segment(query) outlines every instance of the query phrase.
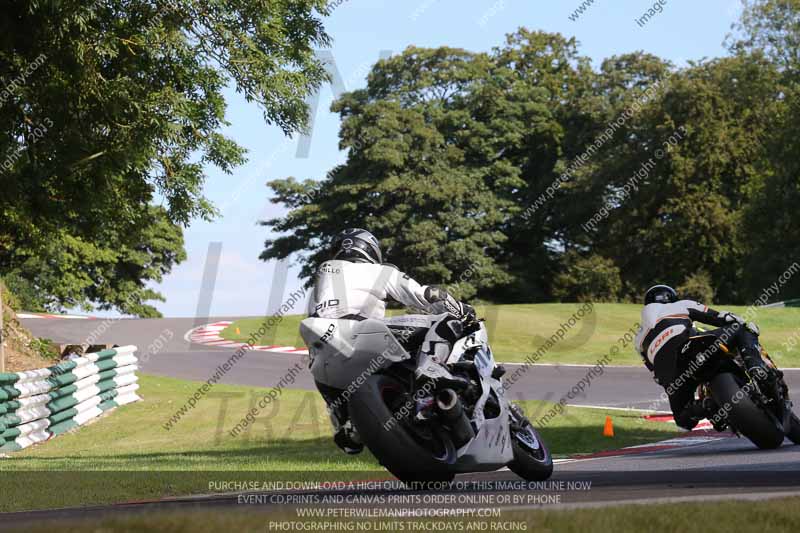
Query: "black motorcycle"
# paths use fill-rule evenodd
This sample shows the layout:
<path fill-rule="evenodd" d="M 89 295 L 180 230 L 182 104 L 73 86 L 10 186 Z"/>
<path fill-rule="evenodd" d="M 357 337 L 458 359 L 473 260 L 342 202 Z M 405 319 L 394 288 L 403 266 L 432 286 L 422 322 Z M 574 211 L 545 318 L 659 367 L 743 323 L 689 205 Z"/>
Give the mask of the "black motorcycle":
<path fill-rule="evenodd" d="M 788 388 L 781 372 L 762 346 L 761 353 L 765 366 L 754 371 L 770 373 L 777 385 L 773 391 L 761 385 L 767 381 L 761 376 L 752 375 L 747 371 L 740 355 L 715 335 L 699 331 L 683 348 L 682 352 L 692 359 L 695 379 L 700 382 L 699 395 L 704 404 L 714 406 L 709 419 L 718 432 L 727 429 L 746 437 L 761 449 L 773 449 L 779 447 L 787 436 L 794 444 L 800 444 L 800 419 L 793 411 Z"/>

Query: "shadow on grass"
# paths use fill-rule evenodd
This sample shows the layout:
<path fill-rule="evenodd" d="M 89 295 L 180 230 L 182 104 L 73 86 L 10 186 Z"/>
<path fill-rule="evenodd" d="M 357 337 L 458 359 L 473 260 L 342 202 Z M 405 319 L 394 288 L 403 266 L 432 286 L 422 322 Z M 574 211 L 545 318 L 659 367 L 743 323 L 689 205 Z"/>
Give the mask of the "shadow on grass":
<path fill-rule="evenodd" d="M 266 444 L 255 443 L 234 448 L 197 450 L 185 453 L 168 451 L 112 455 L 97 455 L 28 457 L 3 461 L 0 473 L 0 512 L 126 502 L 179 496 L 270 489 L 263 484 L 282 482 L 315 481 L 344 481 L 380 478 L 389 476 L 367 451 L 357 457 L 348 456 L 335 447 L 327 437 L 302 440 L 281 440 Z"/>
<path fill-rule="evenodd" d="M 263 471 L 301 467 L 305 469 L 329 469 L 337 464 L 346 469 L 350 463 L 356 468 L 366 468 L 378 464 L 367 451 L 356 457 L 346 455 L 334 445 L 330 437 L 307 439 L 278 439 L 268 443 L 255 440 L 198 450 L 183 452 L 178 450 L 140 453 L 126 453 L 110 455 L 96 454 L 91 455 L 81 454 L 70 456 L 37 456 L 14 458 L 0 464 L 0 474 L 28 470 L 75 470 L 79 464 L 81 469 L 96 470 L 131 470 L 178 469 L 188 466 L 201 470 L 228 470 L 232 471 L 249 470 Z"/>
<path fill-rule="evenodd" d="M 3 461 L 0 473 L 0 511 L 9 511 L 123 502 L 176 496 L 269 489 L 264 483 L 311 481 L 347 481 L 389 478 L 388 474 L 366 450 L 358 457 L 344 455 L 331 441 L 330 437 L 306 439 L 286 439 L 267 442 L 256 440 L 188 452 L 170 451 L 100 455 L 22 457 Z M 555 455 L 568 455 L 610 449 L 662 440 L 675 433 L 638 424 L 633 428 L 619 428 L 615 438 L 602 437 L 602 428 L 589 425 L 542 428 L 542 437 Z M 230 485 L 236 482 L 247 482 L 253 485 Z"/>

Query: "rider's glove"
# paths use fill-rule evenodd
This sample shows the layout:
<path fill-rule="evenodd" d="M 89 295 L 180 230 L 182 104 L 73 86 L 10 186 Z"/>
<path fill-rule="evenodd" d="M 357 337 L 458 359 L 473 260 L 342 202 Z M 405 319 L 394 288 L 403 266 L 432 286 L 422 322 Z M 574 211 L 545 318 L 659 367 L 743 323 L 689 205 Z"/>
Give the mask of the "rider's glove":
<path fill-rule="evenodd" d="M 425 291 L 425 297 L 429 303 L 429 311 L 436 314 L 448 313 L 460 319 L 465 316 L 465 311 L 463 305 L 445 290 L 434 286 L 428 286 Z"/>
<path fill-rule="evenodd" d="M 745 326 L 750 332 L 757 336 L 761 335 L 760 334 L 760 330 L 758 326 L 753 322 L 748 322 Z"/>
<path fill-rule="evenodd" d="M 727 321 L 725 322 L 733 323 L 737 323 L 741 325 L 744 325 L 745 323 L 744 319 L 733 313 L 727 312 L 723 313 L 723 318 Z"/>
<path fill-rule="evenodd" d="M 474 321 L 476 319 L 477 315 L 476 311 L 475 311 L 474 307 L 467 303 L 461 302 L 461 304 L 463 311 L 463 318 L 470 322 Z"/>
<path fill-rule="evenodd" d="M 431 303 L 430 310 L 433 314 L 440 314 L 447 313 L 461 320 L 465 315 L 462 303 L 450 297 L 446 299 Z"/>
<path fill-rule="evenodd" d="M 760 334 L 760 330 L 756 324 L 752 322 L 747 322 L 741 317 L 735 314 L 727 312 L 723 316 L 727 322 L 732 323 L 738 323 L 739 325 L 744 327 L 755 335 L 757 336 Z"/>

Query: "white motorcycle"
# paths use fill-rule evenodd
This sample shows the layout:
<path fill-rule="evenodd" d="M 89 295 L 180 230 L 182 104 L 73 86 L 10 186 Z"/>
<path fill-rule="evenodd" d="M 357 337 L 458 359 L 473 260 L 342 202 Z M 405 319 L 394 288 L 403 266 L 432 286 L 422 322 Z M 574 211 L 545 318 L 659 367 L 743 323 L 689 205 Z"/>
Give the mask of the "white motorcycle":
<path fill-rule="evenodd" d="M 552 457 L 538 433 L 520 409 L 505 398 L 500 378 L 506 370 L 495 363 L 483 320 L 475 320 L 474 316 L 464 321 L 464 335 L 455 344 L 446 360 L 440 363 L 427 356 L 418 357 L 422 332 L 394 332 L 381 320 L 360 321 L 308 318 L 302 321 L 299 330 L 309 349 L 312 373 L 319 386 L 338 392 L 339 407 L 345 406 L 359 437 L 381 464 L 400 480 L 406 482 L 449 481 L 458 473 L 496 470 L 506 466 L 522 478 L 533 482 L 548 479 L 553 471 Z"/>

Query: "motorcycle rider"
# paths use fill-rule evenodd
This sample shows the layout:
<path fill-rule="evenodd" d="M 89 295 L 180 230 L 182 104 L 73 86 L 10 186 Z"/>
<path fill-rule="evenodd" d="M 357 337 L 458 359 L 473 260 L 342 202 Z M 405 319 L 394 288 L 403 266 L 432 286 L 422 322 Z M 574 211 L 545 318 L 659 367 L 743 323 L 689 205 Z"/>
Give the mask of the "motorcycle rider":
<path fill-rule="evenodd" d="M 739 350 L 749 374 L 757 379 L 760 385 L 770 390 L 777 385 L 772 373 L 766 370 L 758 340 L 759 330 L 753 323 L 746 324 L 742 318 L 730 312 L 713 310 L 707 306 L 692 300 L 680 300 L 676 291 L 667 285 L 655 285 L 646 291 L 641 318 L 641 326 L 635 340 L 635 345 L 647 368 L 654 373 L 656 382 L 666 389 L 676 424 L 686 429 L 692 429 L 702 419 L 712 415 L 718 408 L 710 398 L 704 403 L 694 398 L 699 383 L 692 378 L 689 366 L 690 358 L 681 353 L 690 337 L 698 333 L 693 327 L 694 320 L 719 328 L 706 333 L 715 335 L 732 348 Z"/>
<path fill-rule="evenodd" d="M 383 319 L 399 341 L 409 352 L 419 349 L 420 357 L 428 356 L 442 363 L 462 333 L 463 327 L 462 319 L 475 314 L 472 307 L 458 301 L 441 288 L 422 285 L 390 264 L 384 264 L 380 244 L 371 232 L 358 228 L 349 228 L 337 235 L 333 241 L 332 258 L 319 266 L 308 308 L 309 317 L 359 321 L 367 319 Z M 335 432 L 334 440 L 347 454 L 359 453 L 364 447 L 348 418 L 346 398 L 342 402 L 342 392 L 317 382 L 317 388 L 328 405 Z M 386 301 L 390 298 L 410 307 L 427 311 L 431 315 L 407 315 L 385 318 Z"/>

